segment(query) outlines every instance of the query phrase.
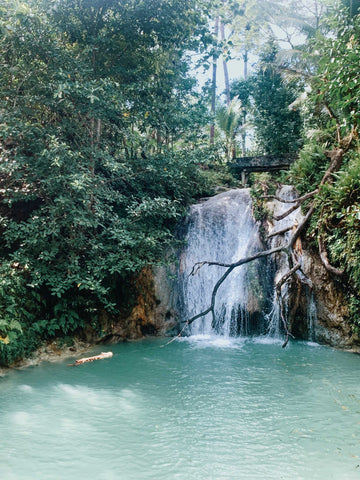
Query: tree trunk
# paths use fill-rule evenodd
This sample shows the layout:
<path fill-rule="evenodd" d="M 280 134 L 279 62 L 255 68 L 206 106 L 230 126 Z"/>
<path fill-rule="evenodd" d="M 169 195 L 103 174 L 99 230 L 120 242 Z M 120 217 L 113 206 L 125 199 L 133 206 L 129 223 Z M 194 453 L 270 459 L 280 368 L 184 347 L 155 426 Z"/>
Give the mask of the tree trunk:
<path fill-rule="evenodd" d="M 248 52 L 246 48 L 243 55 L 244 69 L 244 80 L 247 81 L 248 77 Z"/>
<path fill-rule="evenodd" d="M 229 76 L 227 62 L 226 57 L 225 59 L 223 55 L 223 61 L 224 81 L 225 85 L 226 103 L 227 107 L 231 106 L 230 105 L 230 89 Z M 220 33 L 221 41 L 224 42 L 225 40 L 225 29 L 224 24 L 220 19 Z"/>
<path fill-rule="evenodd" d="M 217 50 L 213 56 L 212 86 L 212 99 L 211 104 L 212 122 L 210 128 L 210 145 L 214 145 L 215 129 L 215 119 L 216 101 L 216 97 L 217 63 L 217 57 L 218 59 Z M 219 16 L 217 16 L 215 20 L 214 33 L 215 43 L 217 49 L 217 45 L 219 26 Z"/>
<path fill-rule="evenodd" d="M 246 156 L 246 132 L 245 128 L 247 112 L 246 111 L 244 107 L 244 111 L 242 121 L 242 126 L 243 126 L 241 134 L 241 136 L 242 156 Z M 247 81 L 248 77 L 248 51 L 245 46 L 245 50 L 243 55 L 244 67 L 244 81 Z"/>

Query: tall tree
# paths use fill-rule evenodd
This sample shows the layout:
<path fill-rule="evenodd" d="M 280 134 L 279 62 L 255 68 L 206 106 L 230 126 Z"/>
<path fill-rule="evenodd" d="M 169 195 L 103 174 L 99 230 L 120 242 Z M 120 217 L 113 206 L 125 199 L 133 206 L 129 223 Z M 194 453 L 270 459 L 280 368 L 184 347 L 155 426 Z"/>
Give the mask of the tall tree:
<path fill-rule="evenodd" d="M 215 120 L 216 106 L 217 84 L 217 62 L 219 57 L 218 42 L 219 25 L 220 19 L 218 14 L 215 19 L 214 30 L 214 48 L 212 56 L 212 70 L 211 93 L 211 107 L 212 121 L 210 127 L 210 145 L 214 145 L 215 131 Z"/>
<path fill-rule="evenodd" d="M 0 362 L 8 362 L 32 348 L 38 339 L 71 332 L 88 322 L 96 322 L 101 309 L 114 314 L 128 302 L 121 294 L 131 275 L 160 257 L 162 248 L 171 241 L 173 226 L 181 211 L 202 184 L 197 165 L 196 153 L 183 153 L 179 140 L 197 142 L 196 132 L 201 131 L 203 106 L 199 97 L 193 91 L 194 82 L 188 75 L 187 52 L 198 46 L 205 31 L 201 4 L 195 0 L 162 0 L 158 2 L 139 1 L 57 0 L 51 3 L 34 0 L 24 4 L 1 2 L 0 36 L 0 109 L 2 117 L 0 128 L 1 163 L 0 168 L 1 282 L 0 295 Z"/>
<path fill-rule="evenodd" d="M 250 89 L 253 100 L 252 121 L 255 131 L 256 144 L 261 153 L 270 154 L 285 154 L 297 152 L 301 145 L 301 127 L 302 123 L 299 111 L 289 108 L 298 96 L 299 90 L 291 84 L 286 84 L 282 78 L 274 63 L 278 49 L 273 41 L 269 41 L 260 57 L 260 62 L 256 74 L 251 78 Z"/>

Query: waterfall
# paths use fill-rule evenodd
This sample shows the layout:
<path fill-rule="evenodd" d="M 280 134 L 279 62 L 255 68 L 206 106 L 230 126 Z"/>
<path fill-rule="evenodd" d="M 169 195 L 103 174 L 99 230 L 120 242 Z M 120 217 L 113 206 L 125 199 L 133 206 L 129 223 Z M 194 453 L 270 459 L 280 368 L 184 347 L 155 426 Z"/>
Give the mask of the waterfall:
<path fill-rule="evenodd" d="M 191 207 L 185 226 L 184 245 L 180 253 L 177 277 L 177 309 L 182 323 L 209 308 L 214 287 L 227 268 L 213 265 L 203 265 L 193 276 L 191 273 L 195 264 L 208 261 L 230 264 L 265 249 L 274 248 L 288 243 L 292 234 L 291 230 L 271 238 L 267 247 L 260 241 L 259 224 L 253 219 L 250 193 L 249 189 L 233 189 L 215 196 Z M 282 338 L 284 330 L 280 314 L 280 307 L 275 291 L 275 285 L 290 268 L 287 255 L 282 252 L 270 257 L 263 258 L 234 269 L 221 285 L 216 295 L 214 319 L 211 312 L 193 322 L 187 331 L 191 335 L 219 336 L 226 337 L 260 335 L 272 339 Z M 316 306 L 313 296 L 308 296 L 303 323 L 305 327 L 300 333 L 307 331 L 309 340 L 315 340 Z M 302 218 L 300 208 L 283 219 L 273 221 L 272 232 L 280 231 L 300 222 Z M 276 200 L 267 204 L 275 217 L 280 216 L 291 207 L 292 203 L 283 203 Z M 287 281 L 282 287 L 282 298 L 285 316 L 288 316 L 290 309 L 288 305 L 291 289 Z M 294 200 L 296 193 L 292 187 L 282 186 L 277 193 L 277 197 L 287 200 Z M 299 270 L 296 274 L 304 286 L 309 282 Z M 302 261 L 301 246 L 297 258 Z"/>
<path fill-rule="evenodd" d="M 308 340 L 312 342 L 315 342 L 316 338 L 316 330 L 317 314 L 317 310 L 313 292 L 308 291 L 307 294 L 307 322 L 308 336 Z"/>
<path fill-rule="evenodd" d="M 270 337 L 277 338 L 281 335 L 282 325 L 280 314 L 280 307 L 274 286 L 272 296 L 272 306 L 269 314 L 266 315 L 267 327 L 267 333 Z M 291 227 L 295 224 L 300 222 L 301 216 L 301 210 L 299 208 L 283 219 L 273 221 L 273 231 L 276 232 Z M 289 269 L 288 256 L 282 253 L 274 257 L 275 270 L 274 279 L 274 285 L 278 282 Z M 290 186 L 284 185 L 277 192 L 277 197 L 289 202 L 297 197 L 294 188 Z M 274 248 L 288 243 L 292 234 L 291 229 L 280 236 L 273 236 L 270 241 L 270 247 Z M 274 200 L 272 203 L 273 215 L 279 217 L 284 213 L 293 205 L 290 203 L 284 203 Z M 288 312 L 288 285 L 286 282 L 282 288 L 282 296 L 285 307 L 285 313 L 287 318 Z"/>
<path fill-rule="evenodd" d="M 179 288 L 180 310 L 183 321 L 208 308 L 211 302 L 211 294 L 216 283 L 226 270 L 222 267 L 204 265 L 196 275 L 190 276 L 191 271 L 195 263 L 205 261 L 213 261 L 225 263 L 231 263 L 261 249 L 258 226 L 251 215 L 251 201 L 249 189 L 235 189 L 218 195 L 192 207 L 189 214 L 187 234 L 185 240 L 185 246 L 181 254 L 179 265 Z M 249 305 L 250 300 L 248 278 L 249 267 L 244 265 L 235 269 L 223 283 L 217 293 L 215 311 L 215 324 L 213 320 L 211 313 L 195 321 L 191 326 L 191 334 L 196 335 L 200 334 L 207 335 L 215 334 L 225 336 L 248 335 L 250 330 L 249 321 Z"/>

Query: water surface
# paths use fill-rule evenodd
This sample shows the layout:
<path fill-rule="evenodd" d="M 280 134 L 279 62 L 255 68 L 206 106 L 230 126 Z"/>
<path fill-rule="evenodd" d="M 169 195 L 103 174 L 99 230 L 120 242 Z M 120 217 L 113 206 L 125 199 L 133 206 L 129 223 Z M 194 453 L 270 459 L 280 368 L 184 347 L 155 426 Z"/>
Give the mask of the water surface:
<path fill-rule="evenodd" d="M 72 368 L 67 367 L 68 361 L 57 364 L 44 363 L 40 366 L 12 372 L 0 381 L 0 480 L 103 480 L 193 480 L 211 479 L 278 480 L 345 480 L 360 479 L 360 387 L 359 378 L 360 356 L 337 351 L 314 344 L 293 342 L 283 351 L 280 342 L 269 342 L 265 338 L 228 340 L 214 337 L 191 337 L 160 348 L 166 341 L 158 339 L 112 346 L 113 358 Z"/>

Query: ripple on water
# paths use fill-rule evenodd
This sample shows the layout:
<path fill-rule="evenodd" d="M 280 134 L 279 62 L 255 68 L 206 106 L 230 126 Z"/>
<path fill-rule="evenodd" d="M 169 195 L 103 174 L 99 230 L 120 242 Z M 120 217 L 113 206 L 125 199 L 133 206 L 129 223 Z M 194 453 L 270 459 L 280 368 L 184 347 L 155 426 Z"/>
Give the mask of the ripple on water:
<path fill-rule="evenodd" d="M 19 385 L 19 389 L 21 392 L 28 393 L 33 393 L 34 389 L 32 386 L 25 384 L 21 384 L 23 385 Z"/>
<path fill-rule="evenodd" d="M 0 407 L 0 480 L 52 480 L 62 478 L 72 480 L 120 479 L 125 480 L 281 480 L 360 480 L 359 435 L 360 387 L 357 376 L 360 366 L 360 357 L 301 342 L 292 342 L 289 348 L 281 349 L 281 341 L 272 346 L 261 343 L 265 338 L 227 339 L 223 337 L 201 336 L 179 340 L 162 349 L 163 340 L 113 346 L 115 354 L 111 362 L 85 365 L 77 370 L 59 364 L 18 372 L 1 384 Z"/>
<path fill-rule="evenodd" d="M 265 336 L 260 336 L 251 338 L 250 341 L 254 343 L 254 344 L 265 345 L 283 345 L 284 341 L 284 339 L 282 339 L 275 337 L 268 336 L 264 335 Z"/>

